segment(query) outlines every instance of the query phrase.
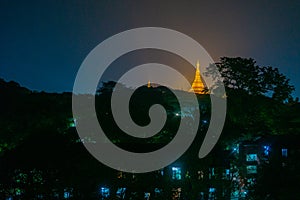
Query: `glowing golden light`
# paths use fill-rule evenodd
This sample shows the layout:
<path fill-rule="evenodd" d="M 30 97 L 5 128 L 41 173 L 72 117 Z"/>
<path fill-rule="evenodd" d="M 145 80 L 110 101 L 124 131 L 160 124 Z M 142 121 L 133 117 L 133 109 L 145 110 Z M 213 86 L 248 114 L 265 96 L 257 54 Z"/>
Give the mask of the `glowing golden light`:
<path fill-rule="evenodd" d="M 207 94 L 208 92 L 206 87 L 205 86 L 204 82 L 202 80 L 200 70 L 200 66 L 199 59 L 196 64 L 196 69 L 195 76 L 194 80 L 192 84 L 192 89 L 191 87 L 190 92 L 193 92 L 197 94 Z"/>

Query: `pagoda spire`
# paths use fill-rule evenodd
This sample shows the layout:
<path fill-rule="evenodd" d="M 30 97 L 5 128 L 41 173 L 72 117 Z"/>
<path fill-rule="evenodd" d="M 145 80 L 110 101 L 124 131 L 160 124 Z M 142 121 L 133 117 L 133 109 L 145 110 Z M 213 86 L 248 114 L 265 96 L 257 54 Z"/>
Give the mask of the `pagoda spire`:
<path fill-rule="evenodd" d="M 198 94 L 207 94 L 207 90 L 203 81 L 202 80 L 200 70 L 200 66 L 199 59 L 196 64 L 196 69 L 195 76 L 194 80 L 192 84 L 192 89 L 191 87 L 190 91 L 195 93 Z"/>
<path fill-rule="evenodd" d="M 196 68 L 200 73 L 200 68 L 199 70 L 200 65 L 199 60 L 197 60 L 196 67 Z"/>

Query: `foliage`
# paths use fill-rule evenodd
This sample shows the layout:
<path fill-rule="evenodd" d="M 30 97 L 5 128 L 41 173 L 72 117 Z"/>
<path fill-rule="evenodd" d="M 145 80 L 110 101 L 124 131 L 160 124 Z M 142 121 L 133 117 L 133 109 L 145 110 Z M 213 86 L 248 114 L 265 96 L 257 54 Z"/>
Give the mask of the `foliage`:
<path fill-rule="evenodd" d="M 128 186 L 128 191 L 137 191 L 142 199 L 143 191 L 148 190 L 154 191 L 154 185 L 158 185 L 168 191 L 177 186 L 172 180 L 165 178 L 157 178 L 157 172 L 137 176 L 134 180 L 131 173 L 126 174 L 127 178 L 121 180 L 116 178 L 118 172 L 102 165 L 87 152 L 77 134 L 75 128 L 69 126 L 72 117 L 71 108 L 71 93 L 60 94 L 31 91 L 14 82 L 6 82 L 0 79 L 1 104 L 0 123 L 0 164 L 0 192 L 0 198 L 5 199 L 12 196 L 17 198 L 36 199 L 41 195 L 45 198 L 51 199 L 55 194 L 62 198 L 65 190 L 72 191 L 73 199 L 99 199 L 97 192 L 100 185 L 109 185 L 115 193 L 118 186 Z M 223 167 L 228 167 L 228 158 L 222 153 L 223 145 L 232 144 L 246 138 L 250 139 L 263 134 L 283 134 L 290 133 L 299 134 L 299 102 L 282 103 L 282 96 L 286 97 L 287 93 L 277 93 L 271 98 L 262 95 L 265 90 L 255 86 L 247 87 L 252 81 L 245 81 L 241 84 L 234 82 L 230 78 L 238 79 L 237 72 L 228 78 L 227 85 L 228 105 L 227 118 L 221 141 L 209 156 L 204 159 L 195 161 L 198 157 L 198 151 L 209 124 L 210 112 L 210 102 L 209 95 L 198 95 L 199 106 L 201 114 L 200 128 L 194 143 L 179 161 L 193 168 L 189 171 L 191 178 L 181 182 L 185 196 L 194 199 L 199 195 L 198 190 L 207 191 L 211 184 L 217 185 L 218 189 L 226 188 L 230 189 L 230 181 L 226 180 L 220 182 L 216 179 L 208 180 L 207 175 L 205 180 L 200 181 L 195 177 L 199 169 L 205 171 L 206 175 L 212 165 L 222 174 Z M 162 104 L 166 109 L 168 117 L 167 123 L 160 133 L 146 140 L 133 139 L 121 131 L 114 122 L 110 108 L 110 98 L 116 82 L 106 82 L 98 91 L 96 98 L 96 108 L 101 126 L 111 140 L 122 148 L 139 152 L 157 149 L 171 141 L 178 127 L 179 115 L 186 113 L 193 115 L 194 109 L 180 110 L 177 100 L 168 89 L 161 87 L 150 88 L 142 87 L 134 93 L 130 102 L 130 113 L 134 121 L 141 125 L 147 125 L 149 121 L 148 111 L 150 106 L 154 104 Z M 160 199 L 170 199 L 170 193 L 164 192 Z M 182 91 L 185 101 L 189 103 L 189 93 Z M 279 87 L 279 83 L 274 83 L 273 90 Z M 250 60 L 247 65 L 251 66 L 254 62 Z M 249 74 L 242 79 L 251 79 Z M 268 74 L 279 75 L 276 71 Z M 258 81 L 258 78 L 252 77 L 253 81 Z M 92 141 L 92 138 L 87 138 L 86 142 Z M 266 82 L 272 82 L 271 76 Z M 229 82 L 236 84 L 229 87 Z M 287 80 L 284 78 L 276 80 Z M 254 71 L 258 69 L 254 66 Z M 203 119 L 207 123 L 202 123 Z"/>
<path fill-rule="evenodd" d="M 224 85 L 228 88 L 236 90 L 242 90 L 247 92 L 248 94 L 256 96 L 261 95 L 271 96 L 275 100 L 281 102 L 287 101 L 292 99 L 291 94 L 294 90 L 294 86 L 290 85 L 290 81 L 286 76 L 279 72 L 278 68 L 274 68 L 270 66 L 266 67 L 257 65 L 255 60 L 251 58 L 247 58 L 235 57 L 237 58 L 222 57 L 219 62 L 215 64 L 223 79 Z M 210 65 L 207 70 L 206 75 L 216 77 L 216 73 L 215 69 L 213 65 Z"/>

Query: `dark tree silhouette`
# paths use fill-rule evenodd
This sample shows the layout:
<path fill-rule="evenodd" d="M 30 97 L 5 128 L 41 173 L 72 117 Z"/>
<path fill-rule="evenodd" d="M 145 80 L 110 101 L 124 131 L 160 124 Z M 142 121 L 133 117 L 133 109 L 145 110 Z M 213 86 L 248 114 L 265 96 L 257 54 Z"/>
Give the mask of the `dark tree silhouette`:
<path fill-rule="evenodd" d="M 251 58 L 245 58 L 237 57 L 233 58 L 225 57 L 221 57 L 220 62 L 215 63 L 215 65 L 219 71 L 223 79 L 224 84 L 228 88 L 236 90 L 241 90 L 245 91 L 249 94 L 257 96 L 258 95 L 264 95 L 269 96 L 273 99 L 277 101 L 282 102 L 292 99 L 291 94 L 294 90 L 294 86 L 290 85 L 290 81 L 286 76 L 279 72 L 278 68 L 259 66 L 257 65 L 255 60 Z M 209 66 L 206 75 L 214 77 L 217 76 L 213 66 Z"/>

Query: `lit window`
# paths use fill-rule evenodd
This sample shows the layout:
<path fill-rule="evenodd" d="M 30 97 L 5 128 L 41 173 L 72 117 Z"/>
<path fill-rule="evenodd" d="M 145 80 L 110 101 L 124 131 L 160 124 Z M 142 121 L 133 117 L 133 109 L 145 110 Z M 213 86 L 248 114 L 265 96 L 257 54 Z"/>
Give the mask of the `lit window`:
<path fill-rule="evenodd" d="M 164 175 L 164 171 L 162 170 L 160 172 L 162 177 Z"/>
<path fill-rule="evenodd" d="M 209 168 L 211 175 L 214 176 L 215 174 L 214 168 Z"/>
<path fill-rule="evenodd" d="M 216 188 L 209 188 L 208 200 L 209 199 L 215 199 L 215 196 Z"/>
<path fill-rule="evenodd" d="M 118 198 L 124 199 L 125 197 L 126 188 L 118 188 L 116 194 Z"/>
<path fill-rule="evenodd" d="M 66 199 L 70 198 L 70 193 L 68 192 L 64 192 L 64 198 Z"/>
<path fill-rule="evenodd" d="M 68 199 L 72 197 L 72 193 L 73 189 L 71 188 L 66 188 L 65 187 L 64 192 L 63 194 L 65 199 Z"/>
<path fill-rule="evenodd" d="M 173 188 L 172 191 L 172 199 L 181 199 L 181 188 Z"/>
<path fill-rule="evenodd" d="M 264 146 L 264 154 L 265 156 L 269 156 L 270 150 L 270 146 Z"/>
<path fill-rule="evenodd" d="M 250 174 L 256 174 L 257 172 L 257 166 L 255 165 L 248 165 L 247 168 L 247 173 Z"/>
<path fill-rule="evenodd" d="M 209 193 L 214 193 L 216 190 L 216 188 L 209 188 Z"/>
<path fill-rule="evenodd" d="M 75 118 L 71 118 L 67 121 L 69 121 L 69 127 L 76 127 L 76 119 Z"/>
<path fill-rule="evenodd" d="M 284 149 L 286 148 L 282 149 L 282 157 L 287 157 L 288 155 L 288 149 Z"/>
<path fill-rule="evenodd" d="M 235 145 L 234 145 L 232 149 L 232 152 L 235 153 L 239 154 L 239 144 Z"/>
<path fill-rule="evenodd" d="M 159 194 L 163 191 L 161 189 L 157 188 L 154 189 L 155 194 Z"/>
<path fill-rule="evenodd" d="M 247 154 L 246 157 L 246 161 L 249 162 L 253 161 L 257 161 L 257 154 Z"/>
<path fill-rule="evenodd" d="M 18 188 L 16 188 L 15 191 L 16 195 L 21 195 L 21 190 Z"/>
<path fill-rule="evenodd" d="M 198 176 L 198 180 L 200 180 L 204 178 L 204 172 L 202 170 L 197 172 Z"/>
<path fill-rule="evenodd" d="M 230 169 L 226 169 L 225 171 L 226 175 L 229 175 L 230 173 Z"/>
<path fill-rule="evenodd" d="M 165 170 L 162 169 L 158 170 L 158 175 L 159 173 L 162 177 L 164 175 L 164 171 Z"/>
<path fill-rule="evenodd" d="M 110 192 L 109 188 L 105 187 L 101 187 L 100 189 L 100 193 L 101 197 L 103 197 L 108 198 L 110 194 Z"/>
<path fill-rule="evenodd" d="M 246 198 L 247 194 L 247 190 L 243 189 L 242 189 L 240 193 L 240 197 L 245 198 Z"/>
<path fill-rule="evenodd" d="M 181 180 L 181 168 L 177 167 L 172 167 L 172 179 L 177 180 Z"/>
<path fill-rule="evenodd" d="M 150 198 L 150 193 L 148 192 L 144 192 L 144 198 L 145 200 L 149 200 Z"/>

